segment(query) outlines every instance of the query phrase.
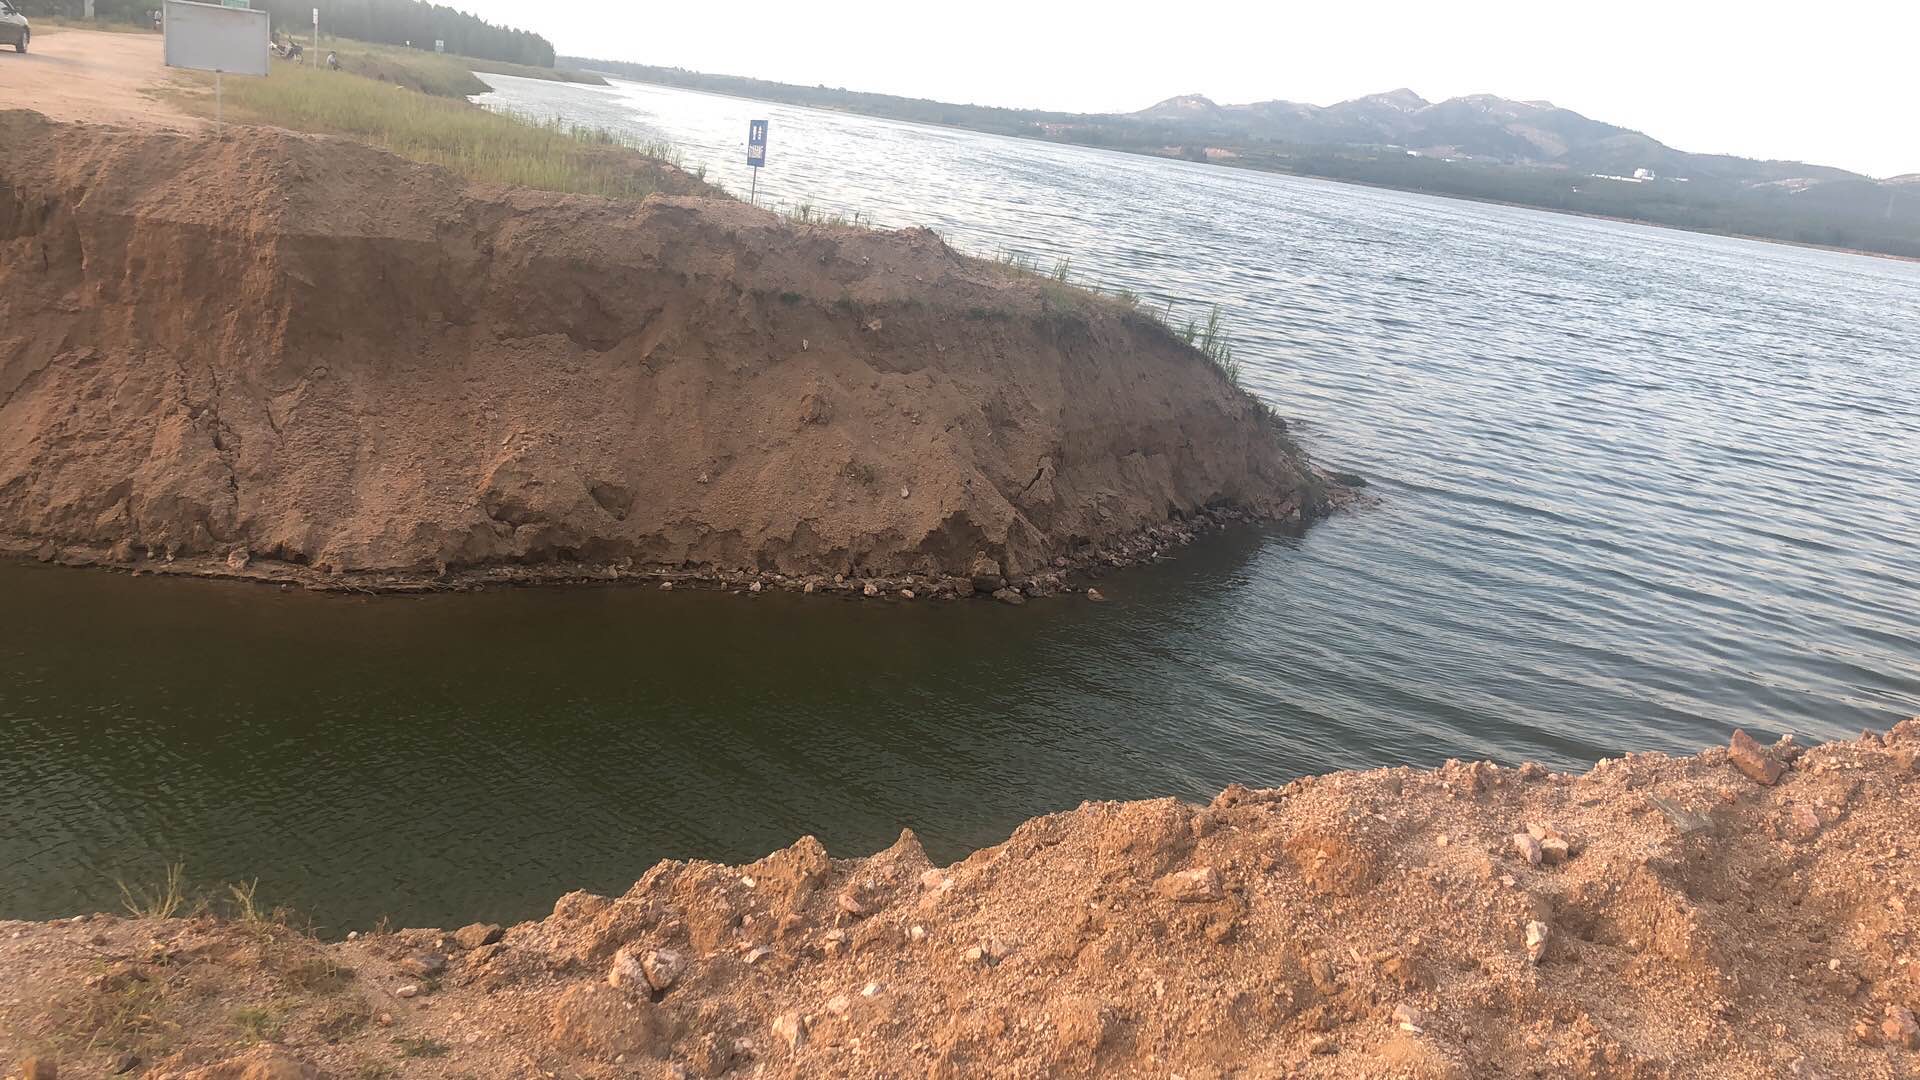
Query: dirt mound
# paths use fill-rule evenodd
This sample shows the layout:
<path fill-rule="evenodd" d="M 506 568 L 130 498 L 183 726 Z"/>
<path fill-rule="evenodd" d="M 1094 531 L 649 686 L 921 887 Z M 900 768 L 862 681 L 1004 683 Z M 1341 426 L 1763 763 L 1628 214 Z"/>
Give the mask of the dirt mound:
<path fill-rule="evenodd" d="M 69 127 L 17 110 L 0 114 L 0 528 L 10 548 L 67 558 L 355 580 L 441 579 L 496 567 L 587 567 L 596 575 L 665 572 L 921 580 L 957 590 L 975 578 L 1044 579 L 1050 568 L 1170 541 L 1176 532 L 1242 515 L 1304 522 L 1324 501 L 1321 482 L 1257 403 L 1155 322 L 1108 303 L 957 255 L 933 234 L 797 225 L 730 200 L 656 196 L 637 204 L 481 186 L 349 141 L 243 127 L 223 137 Z"/>
<path fill-rule="evenodd" d="M 1790 743 L 1748 750 L 1786 767 L 1765 785 L 1722 750 L 1687 759 L 1635 754 L 1577 776 L 1480 764 L 1335 774 L 1262 791 L 1233 786 L 1204 808 L 1171 801 L 1093 805 L 1027 822 L 1005 842 L 943 869 L 932 867 L 911 834 L 869 858 L 834 860 L 810 837 L 747 867 L 663 861 L 619 898 L 569 893 L 546 919 L 517 926 L 378 932 L 327 945 L 263 920 L 111 918 L 0 926 L 0 1043 L 87 1067 L 138 1056 L 150 1077 L 237 1075 L 271 1057 L 276 1076 L 867 1077 L 923 1076 L 1360 1077 L 1899 1077 L 1919 1072 L 1920 876 L 1913 848 L 1920 812 L 1920 719 L 1887 734 L 1802 751 Z M 236 1034 L 273 1043 L 233 1061 Z"/>

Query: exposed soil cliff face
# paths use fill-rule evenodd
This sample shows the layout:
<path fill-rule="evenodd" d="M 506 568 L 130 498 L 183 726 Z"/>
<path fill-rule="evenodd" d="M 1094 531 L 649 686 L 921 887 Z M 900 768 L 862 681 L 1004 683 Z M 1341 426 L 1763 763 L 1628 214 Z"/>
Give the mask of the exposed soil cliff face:
<path fill-rule="evenodd" d="M 1578 776 L 1479 764 L 1324 775 L 1268 790 L 1229 789 L 1204 808 L 1171 801 L 1094 804 L 1025 823 L 1005 843 L 935 869 L 911 836 L 868 858 L 834 860 L 810 837 L 747 867 L 663 861 L 619 898 L 569 893 L 546 919 L 516 926 L 379 932 L 327 945 L 273 924 L 206 917 L 0 923 L 0 1054 L 59 1056 L 62 1075 L 98 1076 L 117 1061 L 151 1078 L 318 1077 L 1286 1077 L 1900 1077 L 1920 1074 L 1920 871 L 1914 848 L 1920 817 L 1920 719 L 1881 735 L 1810 749 L 1741 745 L 1684 759 L 1635 754 Z"/>
<path fill-rule="evenodd" d="M 967 575 L 981 554 L 1015 578 L 1212 506 L 1298 521 L 1321 499 L 1306 461 L 1210 363 L 1146 318 L 958 256 L 932 234 L 797 226 L 737 202 L 658 196 L 639 204 L 477 186 L 353 142 L 242 128 L 223 137 L 62 126 L 21 110 L 0 114 L 0 533 L 13 545 L 113 547 L 117 558 L 245 552 L 331 572 L 405 571 L 560 561 L 792 574 Z"/>

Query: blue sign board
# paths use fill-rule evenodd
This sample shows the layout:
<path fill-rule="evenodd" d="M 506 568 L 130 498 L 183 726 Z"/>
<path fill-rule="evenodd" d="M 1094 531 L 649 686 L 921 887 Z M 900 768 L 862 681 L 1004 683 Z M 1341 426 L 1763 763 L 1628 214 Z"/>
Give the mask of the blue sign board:
<path fill-rule="evenodd" d="M 766 164 L 766 148 L 768 132 L 768 120 L 751 120 L 750 125 L 747 159 L 747 164 L 756 169 Z"/>

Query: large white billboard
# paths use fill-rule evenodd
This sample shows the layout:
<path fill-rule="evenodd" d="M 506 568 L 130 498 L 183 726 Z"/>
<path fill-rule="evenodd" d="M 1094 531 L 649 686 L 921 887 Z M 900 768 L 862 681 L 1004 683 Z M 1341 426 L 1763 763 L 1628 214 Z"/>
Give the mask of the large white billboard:
<path fill-rule="evenodd" d="M 235 74 L 267 76 L 270 47 L 269 14 L 265 11 L 180 0 L 164 0 L 164 62 L 169 66 Z"/>

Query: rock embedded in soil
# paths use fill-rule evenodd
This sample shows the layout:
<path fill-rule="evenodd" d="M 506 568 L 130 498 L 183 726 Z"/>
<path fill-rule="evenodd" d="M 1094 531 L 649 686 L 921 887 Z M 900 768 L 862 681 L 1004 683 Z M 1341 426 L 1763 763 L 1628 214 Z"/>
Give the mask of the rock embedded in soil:
<path fill-rule="evenodd" d="M 648 951 L 642 960 L 641 965 L 647 985 L 655 991 L 664 992 L 675 984 L 688 967 L 682 953 L 675 949 L 664 948 Z"/>
<path fill-rule="evenodd" d="M 445 955 L 437 952 L 420 952 L 409 957 L 401 963 L 401 969 L 410 974 L 423 978 L 434 978 L 444 973 L 447 967 L 447 959 Z"/>
<path fill-rule="evenodd" d="M 638 952 L 631 946 L 623 946 L 616 951 L 610 963 L 606 979 L 609 986 L 629 992 L 651 988 Z"/>
<path fill-rule="evenodd" d="M 1881 1035 L 1888 1044 L 1910 1050 L 1920 1049 L 1920 1025 L 1912 1011 L 1903 1006 L 1889 1004 L 1885 1009 L 1885 1017 L 1881 1025 Z"/>
<path fill-rule="evenodd" d="M 453 938 L 463 949 L 471 950 L 499 942 L 504 936 L 504 929 L 496 924 L 487 924 L 475 923 L 461 928 L 454 933 Z"/>
<path fill-rule="evenodd" d="M 805 1046 L 807 1038 L 807 1026 L 801 1014 L 796 1011 L 784 1013 L 774 1019 L 771 1026 L 773 1034 L 790 1052 L 797 1053 Z"/>
<path fill-rule="evenodd" d="M 1168 874 L 1160 878 L 1155 885 L 1156 893 L 1166 899 L 1179 902 L 1202 903 L 1223 900 L 1225 895 L 1221 880 L 1217 870 L 1209 865 Z"/>
<path fill-rule="evenodd" d="M 1543 862 L 1543 852 L 1541 842 L 1527 832 L 1513 834 L 1512 840 L 1517 852 L 1529 865 L 1538 866 Z"/>
<path fill-rule="evenodd" d="M 1542 921 L 1534 920 L 1528 922 L 1525 927 L 1525 946 L 1529 960 L 1536 964 L 1542 962 L 1546 953 L 1551 932 L 1550 927 Z"/>
<path fill-rule="evenodd" d="M 1784 766 L 1742 730 L 1736 729 L 1731 737 L 1729 749 L 1729 759 L 1738 770 L 1757 783 L 1769 786 L 1776 784 L 1785 770 Z"/>

